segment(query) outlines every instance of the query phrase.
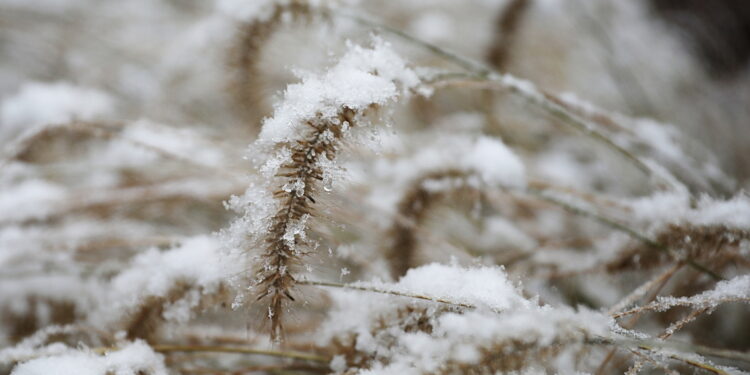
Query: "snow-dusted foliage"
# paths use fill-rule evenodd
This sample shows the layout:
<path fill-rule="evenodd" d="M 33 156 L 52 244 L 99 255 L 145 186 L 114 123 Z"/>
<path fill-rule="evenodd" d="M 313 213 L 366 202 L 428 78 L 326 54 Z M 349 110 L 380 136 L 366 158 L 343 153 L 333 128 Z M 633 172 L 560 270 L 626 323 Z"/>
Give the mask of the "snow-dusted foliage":
<path fill-rule="evenodd" d="M 145 342 L 137 341 L 123 346 L 117 350 L 101 355 L 90 351 L 69 349 L 56 354 L 33 359 L 23 363 L 15 368 L 12 373 L 16 375 L 35 375 L 50 374 L 71 375 L 75 374 L 86 375 L 111 374 L 134 374 L 145 373 L 157 375 L 164 375 L 168 374 L 161 355 L 157 354 Z"/>
<path fill-rule="evenodd" d="M 215 0 L 98 2 L 90 0 L 0 0 L 0 375 L 74 374 L 121 375 L 280 373 L 362 375 L 702 373 L 735 374 L 750 370 L 750 218 L 748 134 L 750 69 L 715 62 L 717 58 L 737 54 L 728 35 L 718 57 L 705 48 L 690 24 L 675 22 L 671 2 L 600 0 Z M 693 9 L 696 24 L 707 22 Z"/>

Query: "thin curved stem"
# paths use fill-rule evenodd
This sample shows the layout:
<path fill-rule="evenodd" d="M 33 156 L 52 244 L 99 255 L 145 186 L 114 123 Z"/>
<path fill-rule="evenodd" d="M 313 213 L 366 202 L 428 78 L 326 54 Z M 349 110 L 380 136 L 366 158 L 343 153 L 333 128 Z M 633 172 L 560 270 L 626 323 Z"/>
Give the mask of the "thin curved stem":
<path fill-rule="evenodd" d="M 330 362 L 330 358 L 314 354 L 297 352 L 289 352 L 270 350 L 242 347 L 228 346 L 192 345 L 179 345 L 158 344 L 150 346 L 154 351 L 162 353 L 179 352 L 201 352 L 224 353 L 263 355 L 267 356 L 280 357 L 326 363 Z M 120 350 L 115 347 L 104 347 L 102 348 L 96 348 L 91 351 L 100 354 Z"/>
<path fill-rule="evenodd" d="M 558 206 L 572 213 L 580 216 L 589 218 L 613 229 L 626 234 L 631 237 L 656 250 L 668 253 L 672 256 L 672 250 L 665 245 L 656 241 L 637 231 L 621 223 L 609 218 L 563 201 L 547 194 L 542 190 L 531 188 L 521 189 L 506 188 L 507 191 L 530 195 L 539 199 Z M 718 281 L 724 280 L 724 278 L 701 264 L 691 259 L 684 259 L 686 264 Z"/>
<path fill-rule="evenodd" d="M 657 178 L 661 184 L 672 187 L 677 179 L 673 176 L 660 168 L 656 169 L 633 153 L 619 145 L 606 135 L 598 130 L 595 125 L 577 115 L 562 105 L 563 101 L 551 94 L 543 91 L 537 91 L 530 82 L 525 82 L 496 71 L 492 68 L 478 61 L 461 56 L 449 50 L 424 41 L 393 27 L 372 21 L 362 16 L 345 12 L 331 11 L 332 15 L 352 20 L 368 27 L 385 32 L 424 49 L 453 63 L 467 71 L 462 78 L 484 82 L 508 91 L 535 105 L 553 117 L 559 119 L 562 123 L 580 131 L 584 134 L 603 144 L 621 155 L 638 169 L 650 178 Z M 461 77 L 460 72 L 449 75 L 456 78 Z"/>
<path fill-rule="evenodd" d="M 475 308 L 476 306 L 469 304 L 450 301 L 445 299 L 426 296 L 394 290 L 390 290 L 371 286 L 367 286 L 352 284 L 348 284 L 328 282 L 307 280 L 297 281 L 297 284 L 304 285 L 330 287 L 378 293 L 418 299 L 445 304 L 465 308 Z"/>

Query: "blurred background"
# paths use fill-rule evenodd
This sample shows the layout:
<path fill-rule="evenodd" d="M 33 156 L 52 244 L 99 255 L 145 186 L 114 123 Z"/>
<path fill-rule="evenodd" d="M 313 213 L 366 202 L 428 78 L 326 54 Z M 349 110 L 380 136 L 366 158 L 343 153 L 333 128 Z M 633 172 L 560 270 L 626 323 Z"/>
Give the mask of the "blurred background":
<path fill-rule="evenodd" d="M 750 57 L 750 5 L 744 0 L 642 0 L 625 2 L 612 0 L 472 0 L 468 2 L 417 0 L 402 4 L 384 1 L 361 1 L 358 6 L 386 23 L 529 80 L 554 93 L 571 92 L 604 108 L 637 117 L 647 117 L 674 124 L 716 153 L 726 171 L 743 183 L 750 175 L 747 150 L 750 135 L 747 122 L 750 99 L 748 64 Z M 249 143 L 257 123 L 264 113 L 249 116 L 232 98 L 231 53 L 242 30 L 238 25 L 265 1 L 218 0 L 212 1 L 183 0 L 108 2 L 81 0 L 4 0 L 0 2 L 0 142 L 5 145 L 24 130 L 41 122 L 62 122 L 71 118 L 131 121 L 144 118 L 181 127 L 195 127 L 224 139 Z M 266 66 L 259 69 L 272 95 L 284 85 L 274 81 L 290 79 L 289 69 L 322 64 L 338 43 L 313 35 L 294 36 L 294 26 L 262 52 Z M 345 7 L 356 1 L 343 1 Z"/>
<path fill-rule="evenodd" d="M 187 238 L 216 232 L 227 226 L 234 216 L 222 203 L 246 189 L 254 160 L 247 150 L 287 84 L 298 81 L 298 75 L 330 66 L 346 49 L 346 41 L 368 44 L 372 29 L 350 18 L 312 16 L 296 1 L 289 12 L 272 15 L 272 0 L 127 0 L 0 0 L 0 347 L 15 343 L 46 325 L 85 321 L 109 290 L 105 287 L 135 256 L 153 248 L 164 249 Z M 635 118 L 612 137 L 675 170 L 693 192 L 727 198 L 750 184 L 750 0 L 329 0 L 318 0 L 343 12 L 353 12 L 529 81 L 597 116 L 587 102 L 607 111 L 603 118 Z M 400 191 L 389 184 L 397 161 L 432 140 L 435 134 L 482 133 L 500 137 L 522 157 L 531 178 L 619 200 L 652 194 L 645 177 L 614 152 L 557 126 L 512 96 L 457 87 L 440 89 L 429 99 L 417 97 L 388 114 L 397 135 L 385 133 L 383 143 L 404 143 L 379 155 L 351 148 L 342 161 L 350 174 L 346 192 L 323 202 L 334 222 L 321 232 L 340 259 L 323 269 L 332 278 L 340 278 L 341 266 L 352 270 L 351 280 L 382 271 L 368 268 L 376 257 Z M 608 244 L 609 232 L 539 204 L 501 198 L 495 205 L 492 219 L 484 210 L 468 216 L 465 207 L 437 214 L 426 226 L 434 240 L 424 262 L 451 259 L 457 247 L 476 248 L 479 254 L 540 247 L 569 251 L 575 261 L 589 249 L 608 254 L 627 246 L 620 236 Z M 584 303 L 599 309 L 644 281 L 639 273 L 622 284 L 605 274 L 594 283 L 570 285 L 553 280 L 547 292 L 570 304 Z M 748 349 L 747 322 L 741 309 L 731 324 L 711 320 L 698 335 L 712 345 Z M 445 60 L 385 35 L 417 67 L 447 68 Z M 233 326 L 229 333 L 243 332 L 244 318 L 229 311 L 221 319 L 203 320 Z M 633 212 L 626 207 L 617 213 L 645 228 L 653 223 L 628 216 Z M 625 207 L 602 199 L 591 204 L 604 210 Z M 529 234 L 512 244 L 517 225 Z M 128 329 L 125 320 L 106 329 Z M 155 333 L 133 332 L 131 337 L 147 337 Z M 549 255 L 550 264 L 565 256 Z M 462 259 L 475 259 L 468 250 Z M 447 245 L 447 237 L 461 246 Z M 494 258 L 486 262 L 505 264 Z"/>

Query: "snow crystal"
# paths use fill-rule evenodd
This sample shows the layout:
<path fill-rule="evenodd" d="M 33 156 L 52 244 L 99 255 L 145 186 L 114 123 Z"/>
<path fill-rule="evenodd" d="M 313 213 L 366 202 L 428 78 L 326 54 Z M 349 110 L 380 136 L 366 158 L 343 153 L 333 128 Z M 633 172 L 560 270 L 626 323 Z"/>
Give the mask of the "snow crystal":
<path fill-rule="evenodd" d="M 256 182 L 251 183 L 242 196 L 233 196 L 225 205 L 243 215 L 231 223 L 229 227 L 223 230 L 221 238 L 225 246 L 230 249 L 246 249 L 248 242 L 258 238 L 266 234 L 271 223 L 271 219 L 278 209 L 280 204 L 278 200 L 274 199 L 270 189 L 268 189 L 265 182 Z"/>
<path fill-rule="evenodd" d="M 288 147 L 281 147 L 276 153 L 273 157 L 268 158 L 266 162 L 263 164 L 259 170 L 266 178 L 270 178 L 274 176 L 282 165 L 291 159 L 292 153 L 291 149 Z"/>

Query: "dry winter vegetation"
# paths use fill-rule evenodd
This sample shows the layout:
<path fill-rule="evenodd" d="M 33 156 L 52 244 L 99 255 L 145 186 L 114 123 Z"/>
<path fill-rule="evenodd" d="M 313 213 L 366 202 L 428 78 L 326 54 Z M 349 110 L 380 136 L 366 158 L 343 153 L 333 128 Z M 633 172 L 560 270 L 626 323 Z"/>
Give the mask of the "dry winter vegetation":
<path fill-rule="evenodd" d="M 748 186 L 750 88 L 748 7 L 739 1 L 589 0 L 215 0 L 127 0 L 0 0 L 0 374 L 152 375 L 167 374 L 428 374 L 647 373 L 736 374 L 750 371 L 750 199 L 744 191 Z"/>

